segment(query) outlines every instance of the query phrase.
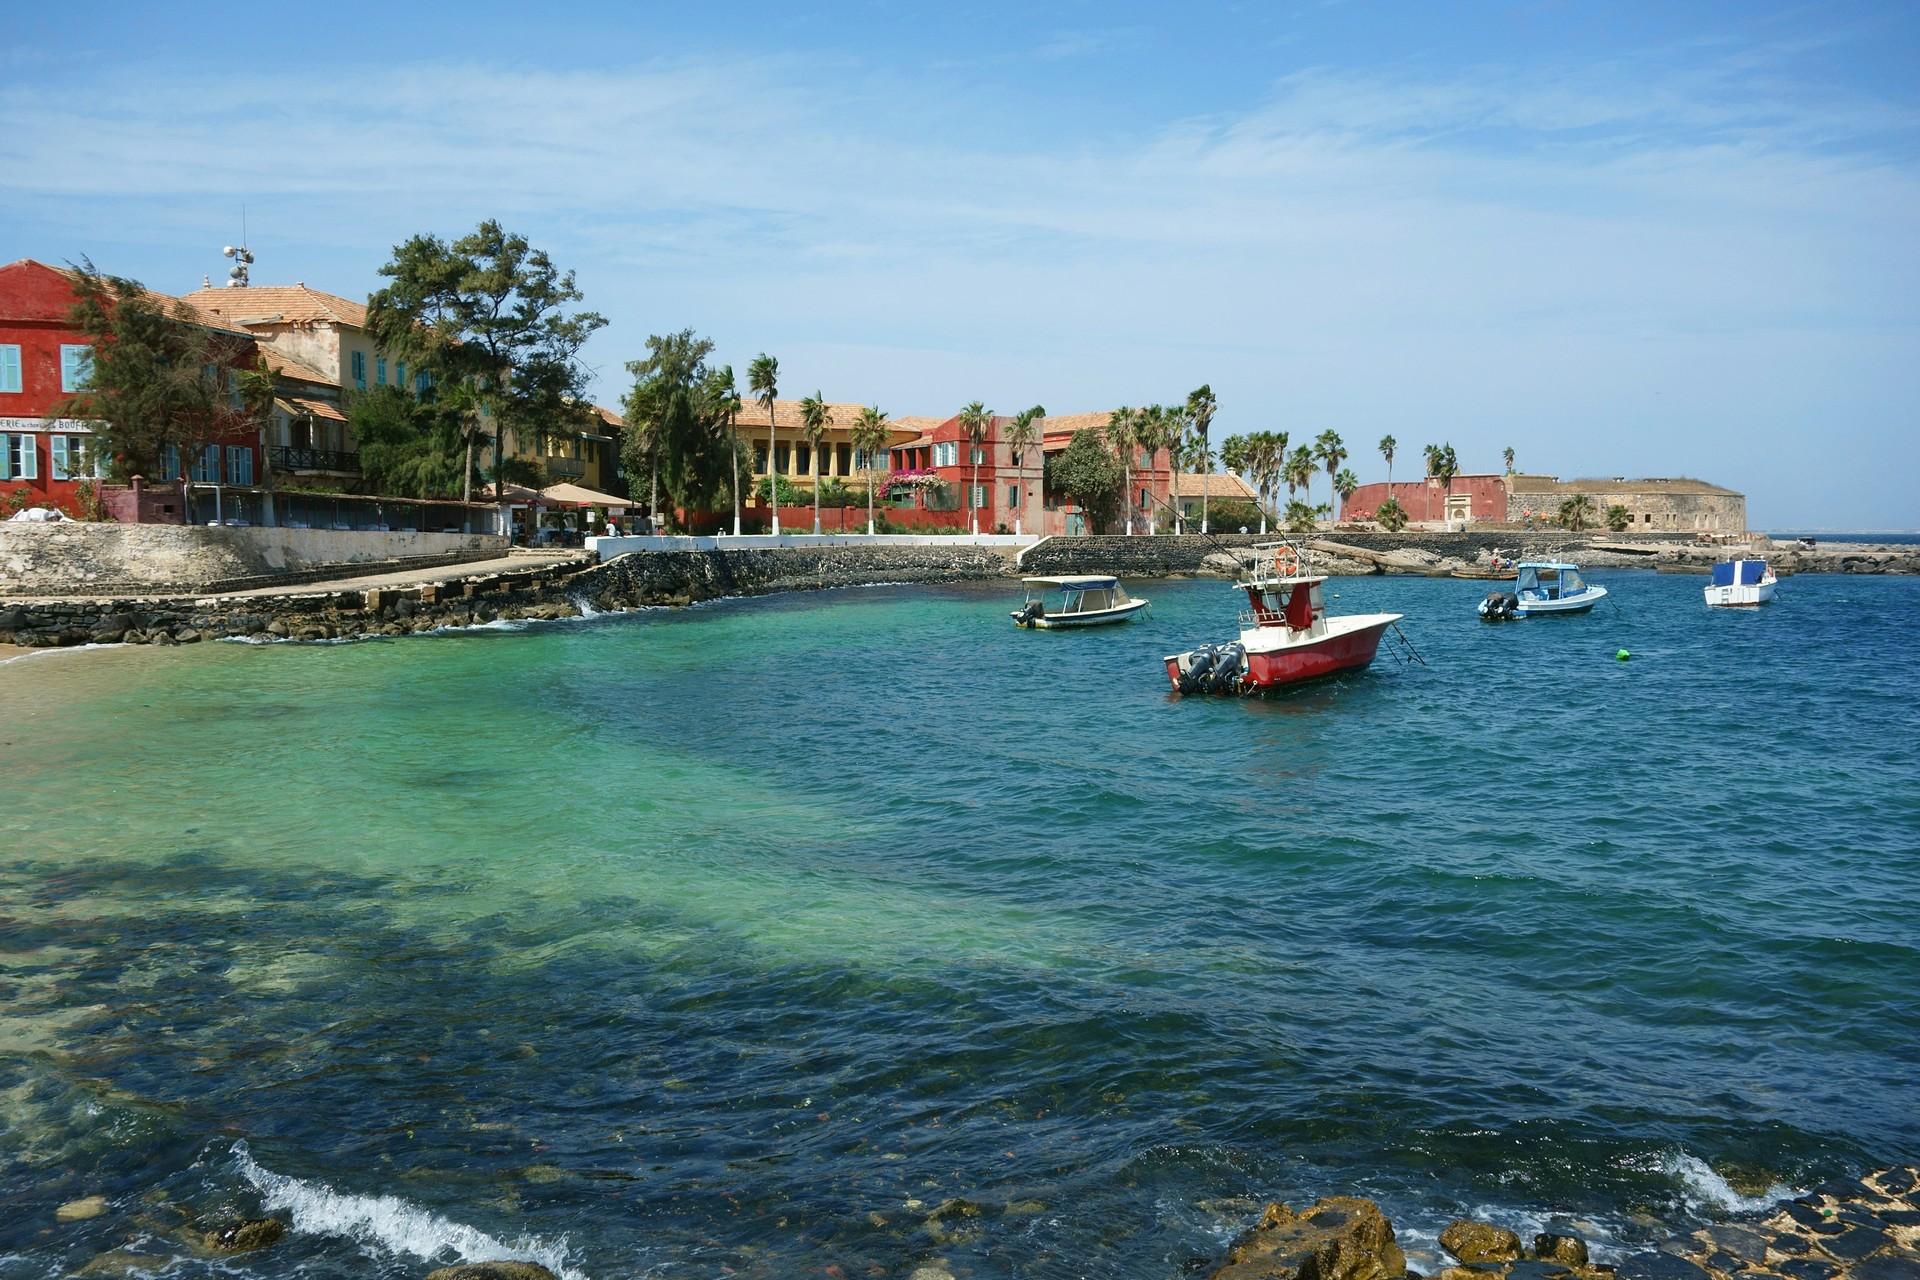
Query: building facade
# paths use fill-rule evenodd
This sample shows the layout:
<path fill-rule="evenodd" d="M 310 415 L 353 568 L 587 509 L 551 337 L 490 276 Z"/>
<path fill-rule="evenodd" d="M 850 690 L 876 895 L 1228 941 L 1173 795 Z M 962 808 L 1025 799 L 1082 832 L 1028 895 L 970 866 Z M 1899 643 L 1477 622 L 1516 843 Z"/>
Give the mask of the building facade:
<path fill-rule="evenodd" d="M 1498 522 L 1507 519 L 1508 493 L 1505 477 L 1497 474 L 1456 474 L 1448 486 L 1431 477 L 1393 482 L 1390 490 L 1386 483 L 1361 484 L 1341 505 L 1342 520 L 1372 520 L 1390 495 L 1396 500 L 1409 521 L 1420 523 L 1449 523 Z"/>
<path fill-rule="evenodd" d="M 1553 477 L 1517 475 L 1509 477 L 1505 519 L 1514 522 L 1555 518 L 1562 503 L 1577 495 L 1585 495 L 1594 507 L 1590 522 L 1601 524 L 1609 507 L 1625 507 L 1629 529 L 1645 532 L 1743 533 L 1748 529 L 1744 494 L 1689 477 L 1662 477 L 1559 480 Z"/>
<path fill-rule="evenodd" d="M 91 341 L 69 319 L 76 302 L 72 272 L 25 258 L 0 268 L 0 494 L 11 506 L 47 506 L 82 515 L 81 486 L 104 478 L 112 462 L 94 444 L 94 423 L 50 414 L 66 398 L 85 390 L 91 369 Z M 161 467 L 171 475 L 147 478 L 154 482 L 176 479 L 244 488 L 258 484 L 262 466 L 258 429 L 234 430 L 205 446 L 200 457 L 162 459 Z M 180 318 L 233 338 L 229 367 L 215 375 L 228 380 L 258 357 L 252 338 L 213 315 L 164 295 L 147 296 Z"/>

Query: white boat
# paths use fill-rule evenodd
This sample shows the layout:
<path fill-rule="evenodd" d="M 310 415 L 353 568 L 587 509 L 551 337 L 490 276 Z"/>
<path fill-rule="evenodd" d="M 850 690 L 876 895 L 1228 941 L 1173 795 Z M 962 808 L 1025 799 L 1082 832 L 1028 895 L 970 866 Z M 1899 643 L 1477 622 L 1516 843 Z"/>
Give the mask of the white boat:
<path fill-rule="evenodd" d="M 1404 615 L 1393 613 L 1328 616 L 1324 598 L 1325 576 L 1308 572 L 1304 553 L 1290 543 L 1257 546 L 1254 569 L 1234 589 L 1246 592 L 1249 608 L 1240 612 L 1238 639 L 1165 656 L 1162 661 L 1174 693 L 1246 694 L 1266 691 L 1365 667 L 1372 662 L 1384 632 Z"/>
<path fill-rule="evenodd" d="M 1513 596 L 1517 602 L 1513 609 L 1514 616 L 1522 618 L 1587 612 L 1608 594 L 1606 588 L 1584 582 L 1578 566 L 1565 562 L 1523 562 L 1519 565 Z"/>
<path fill-rule="evenodd" d="M 1023 580 L 1027 595 L 1023 606 L 1010 614 L 1016 625 L 1024 628 L 1053 629 L 1093 626 L 1126 621 L 1148 606 L 1148 600 L 1130 597 L 1115 577 L 1107 575 L 1068 575 L 1053 577 L 1031 577 Z"/>
<path fill-rule="evenodd" d="M 1772 602 L 1777 581 L 1776 576 L 1763 559 L 1736 558 L 1712 566 L 1712 581 L 1704 590 L 1705 601 L 1708 606 L 1727 607 L 1750 607 Z"/>

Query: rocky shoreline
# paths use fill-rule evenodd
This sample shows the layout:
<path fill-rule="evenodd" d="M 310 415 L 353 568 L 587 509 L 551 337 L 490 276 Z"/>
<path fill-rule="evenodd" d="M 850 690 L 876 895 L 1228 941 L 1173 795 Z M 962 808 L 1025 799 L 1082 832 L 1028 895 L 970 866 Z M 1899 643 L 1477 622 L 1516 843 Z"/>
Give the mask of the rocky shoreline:
<path fill-rule="evenodd" d="M 1440 1235 L 1439 1244 L 1451 1260 L 1425 1278 L 1411 1270 L 1391 1223 L 1375 1201 L 1351 1196 L 1328 1196 L 1299 1211 L 1271 1202 L 1218 1259 L 1197 1257 L 1182 1270 L 1211 1280 L 1920 1280 L 1920 1168 L 1893 1166 L 1857 1179 L 1839 1179 L 1757 1215 L 1696 1229 L 1608 1263 L 1594 1260 L 1586 1240 L 1568 1232 L 1541 1232 L 1527 1241 L 1510 1228 L 1471 1219 L 1455 1220 Z M 213 1259 L 273 1250 L 289 1236 L 289 1224 L 278 1216 L 228 1217 L 205 1223 L 159 1205 L 138 1219 L 144 1230 L 176 1241 L 198 1256 Z M 964 1280 L 969 1268 L 939 1253 L 978 1239 L 989 1208 L 965 1199 L 950 1199 L 919 1214 L 927 1255 L 901 1268 L 906 1280 Z M 423 1269 L 424 1280 L 557 1280 L 549 1268 L 524 1259 L 500 1258 Z M 164 1257 L 119 1249 L 100 1254 L 74 1274 L 85 1276 L 131 1276 L 168 1263 Z M 105 1197 L 91 1196 L 62 1205 L 53 1213 L 56 1226 L 92 1219 L 109 1210 Z M 1038 1202 L 1018 1202 L 998 1211 L 1007 1217 L 1043 1212 Z"/>

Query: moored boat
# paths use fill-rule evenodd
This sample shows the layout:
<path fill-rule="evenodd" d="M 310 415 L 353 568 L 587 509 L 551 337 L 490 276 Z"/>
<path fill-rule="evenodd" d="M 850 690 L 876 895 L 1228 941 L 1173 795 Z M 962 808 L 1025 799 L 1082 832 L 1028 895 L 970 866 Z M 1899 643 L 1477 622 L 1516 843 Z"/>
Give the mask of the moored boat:
<path fill-rule="evenodd" d="M 1108 575 L 1068 575 L 1025 578 L 1026 598 L 1021 608 L 1011 613 L 1016 626 L 1033 629 L 1061 629 L 1124 622 L 1149 606 L 1148 600 L 1130 597 L 1115 577 Z"/>
<path fill-rule="evenodd" d="M 1608 594 L 1606 588 L 1585 582 L 1578 566 L 1567 562 L 1522 562 L 1518 567 L 1514 596 L 1516 603 L 1513 610 L 1514 616 L 1522 618 L 1588 612 Z"/>
<path fill-rule="evenodd" d="M 1302 552 L 1290 544 L 1257 547 L 1255 568 L 1234 587 L 1246 593 L 1250 607 L 1242 612 L 1237 640 L 1203 646 L 1163 658 L 1170 684 L 1176 693 L 1255 693 L 1366 667 L 1373 661 L 1384 632 L 1404 615 L 1385 613 L 1328 617 L 1324 601 L 1325 576 L 1308 573 Z"/>
<path fill-rule="evenodd" d="M 1742 557 L 1712 565 L 1712 581 L 1704 588 L 1705 604 L 1717 607 L 1755 607 L 1773 601 L 1777 577 L 1764 559 Z"/>

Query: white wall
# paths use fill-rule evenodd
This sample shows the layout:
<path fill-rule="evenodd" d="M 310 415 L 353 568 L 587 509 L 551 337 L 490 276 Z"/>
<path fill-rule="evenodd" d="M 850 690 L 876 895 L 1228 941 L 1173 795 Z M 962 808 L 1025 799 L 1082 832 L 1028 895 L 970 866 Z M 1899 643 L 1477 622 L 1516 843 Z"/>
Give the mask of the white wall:
<path fill-rule="evenodd" d="M 908 534 L 758 534 L 754 535 L 589 537 L 584 545 L 602 561 L 633 552 L 657 552 L 711 550 L 761 550 L 782 548 L 900 546 L 975 546 L 1017 548 L 1027 547 L 1042 539 L 1036 532 L 1019 535 L 1004 534 L 954 535 Z"/>

